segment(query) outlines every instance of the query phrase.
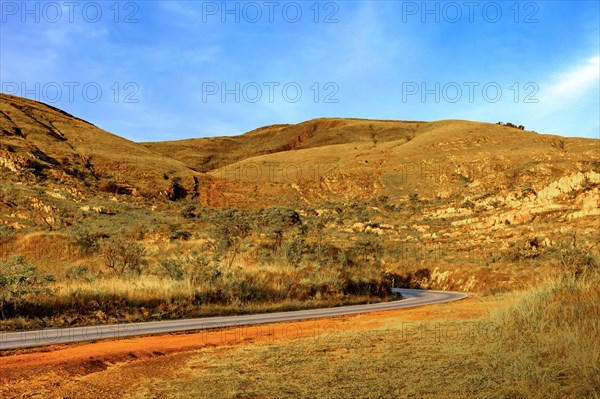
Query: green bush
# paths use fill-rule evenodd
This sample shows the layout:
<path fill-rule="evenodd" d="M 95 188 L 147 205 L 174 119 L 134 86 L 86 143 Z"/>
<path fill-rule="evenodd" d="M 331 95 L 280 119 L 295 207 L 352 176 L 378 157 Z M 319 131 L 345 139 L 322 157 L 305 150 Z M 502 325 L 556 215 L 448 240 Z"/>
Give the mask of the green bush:
<path fill-rule="evenodd" d="M 159 261 L 160 266 L 165 269 L 168 276 L 172 279 L 178 281 L 184 279 L 185 273 L 181 261 L 176 259 L 168 258 Z"/>
<path fill-rule="evenodd" d="M 15 229 L 11 226 L 6 225 L 4 224 L 0 224 L 0 243 L 7 241 L 8 241 L 14 237 L 14 233 Z"/>
<path fill-rule="evenodd" d="M 20 256 L 15 256 L 9 262 L 0 260 L 0 316 L 5 320 L 8 311 L 12 311 L 13 315 L 18 312 L 18 308 L 26 302 L 28 297 L 40 295 L 48 295 L 53 292 L 47 286 L 48 278 L 40 276 L 35 266 L 26 262 L 24 257 Z"/>
<path fill-rule="evenodd" d="M 307 248 L 304 235 L 300 234 L 295 234 L 289 241 L 285 243 L 283 248 L 287 261 L 291 264 L 296 266 L 300 264 L 307 250 Z"/>
<path fill-rule="evenodd" d="M 91 255 L 98 252 L 100 248 L 99 242 L 99 238 L 97 234 L 94 234 L 88 231 L 81 231 L 77 236 L 75 240 L 76 245 L 78 246 L 81 254 L 85 256 Z"/>
<path fill-rule="evenodd" d="M 175 230 L 170 236 L 170 240 L 189 240 L 190 236 L 191 238 L 191 233 L 185 230 Z"/>
<path fill-rule="evenodd" d="M 87 266 L 82 264 L 78 264 L 70 267 L 65 271 L 65 277 L 69 280 L 74 280 L 72 281 L 79 280 L 89 282 L 93 281 L 93 279 L 90 275 L 90 272 Z"/>
<path fill-rule="evenodd" d="M 375 260 L 379 259 L 383 255 L 384 249 L 382 244 L 378 241 L 370 237 L 361 237 L 355 242 L 350 251 L 354 259 L 358 260 L 367 261 L 371 259 Z"/>

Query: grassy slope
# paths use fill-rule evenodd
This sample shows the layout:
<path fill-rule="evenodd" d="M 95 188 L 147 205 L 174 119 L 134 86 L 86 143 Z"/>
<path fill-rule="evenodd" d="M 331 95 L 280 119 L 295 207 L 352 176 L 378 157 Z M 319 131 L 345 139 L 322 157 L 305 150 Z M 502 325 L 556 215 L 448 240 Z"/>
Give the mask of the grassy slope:
<path fill-rule="evenodd" d="M 0 93 L 0 156 L 21 163 L 29 163 L 34 162 L 51 171 L 49 175 L 62 179 L 68 184 L 78 184 L 81 189 L 86 188 L 82 183 L 62 172 L 68 168 L 78 168 L 84 175 L 119 180 L 145 194 L 152 194 L 169 189 L 170 183 L 164 176 L 170 179 L 179 177 L 186 186 L 193 186 L 193 177 L 200 175 L 192 171 L 180 162 L 153 152 L 143 146 L 107 132 L 91 124 L 45 104 L 22 98 Z"/>
<path fill-rule="evenodd" d="M 299 194 L 292 186 L 300 176 L 307 184 L 305 191 L 336 191 L 347 196 L 368 197 L 384 194 L 394 197 L 416 193 L 424 197 L 433 197 L 444 192 L 473 194 L 489 188 L 500 188 L 506 185 L 516 169 L 524 175 L 521 184 L 542 183 L 579 170 L 591 168 L 591 163 L 600 161 L 598 141 L 590 139 L 565 139 L 557 136 L 537 134 L 508 127 L 476 122 L 450 120 L 416 125 L 409 138 L 388 137 L 384 140 L 353 140 L 347 143 L 333 144 L 306 149 L 302 147 L 295 151 L 256 156 L 210 171 L 211 175 L 238 183 L 259 185 L 258 191 L 265 195 L 281 190 L 291 198 Z M 459 175 L 477 181 L 466 185 Z M 305 193 L 300 186 L 300 195 Z"/>
<path fill-rule="evenodd" d="M 206 138 L 147 143 L 142 144 L 148 148 L 158 153 L 178 159 L 194 170 L 205 172 L 240 161 L 262 155 L 274 153 L 286 153 L 293 150 L 328 146 L 337 144 L 371 142 L 376 141 L 409 140 L 414 136 L 416 129 L 425 123 L 423 122 L 363 120 L 359 119 L 320 118 L 293 125 L 275 125 L 262 127 L 239 136 Z"/>

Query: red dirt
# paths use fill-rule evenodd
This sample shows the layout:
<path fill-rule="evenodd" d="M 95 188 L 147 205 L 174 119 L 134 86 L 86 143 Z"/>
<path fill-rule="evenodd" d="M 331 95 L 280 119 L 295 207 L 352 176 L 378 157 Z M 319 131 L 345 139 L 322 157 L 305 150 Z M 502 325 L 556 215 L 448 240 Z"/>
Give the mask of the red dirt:
<path fill-rule="evenodd" d="M 77 378 L 100 372 L 104 372 L 115 365 L 124 365 L 135 362 L 141 366 L 143 374 L 152 373 L 156 378 L 169 372 L 163 366 L 177 361 L 187 353 L 207 347 L 221 347 L 225 350 L 252 343 L 266 344 L 270 342 L 305 337 L 315 337 L 347 329 L 371 329 L 399 322 L 432 320 L 433 319 L 472 319 L 482 317 L 493 303 L 492 301 L 475 298 L 470 298 L 457 302 L 419 308 L 376 312 L 358 315 L 296 322 L 290 322 L 217 330 L 143 337 L 87 343 L 51 346 L 18 351 L 0 357 L 0 393 L 1 397 L 22 397 L 23 392 L 38 392 L 63 385 Z M 110 385 L 115 386 L 114 381 L 110 378 Z M 119 381 L 118 384 L 127 384 L 127 381 Z M 154 358 L 162 358 L 158 363 Z"/>

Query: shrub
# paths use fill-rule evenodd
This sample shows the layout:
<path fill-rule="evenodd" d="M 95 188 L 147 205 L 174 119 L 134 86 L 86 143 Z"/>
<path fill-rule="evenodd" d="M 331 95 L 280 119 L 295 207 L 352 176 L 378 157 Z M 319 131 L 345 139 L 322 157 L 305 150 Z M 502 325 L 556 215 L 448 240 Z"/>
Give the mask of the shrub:
<path fill-rule="evenodd" d="M 296 234 L 284 245 L 284 251 L 287 261 L 291 264 L 297 266 L 301 262 L 304 255 L 307 249 L 305 241 L 304 235 L 300 234 Z"/>
<path fill-rule="evenodd" d="M 318 268 L 329 268 L 337 270 L 345 268 L 349 264 L 346 252 L 334 245 L 327 242 L 313 242 L 305 244 L 305 254 L 308 261 L 315 262 L 318 266 Z"/>
<path fill-rule="evenodd" d="M 102 242 L 101 250 L 106 266 L 119 276 L 123 275 L 127 270 L 140 274 L 143 263 L 142 261 L 145 251 L 142 245 L 131 239 L 121 237 L 110 239 Z"/>
<path fill-rule="evenodd" d="M 88 231 L 83 231 L 78 234 L 75 241 L 76 244 L 79 248 L 81 254 L 85 256 L 93 254 L 97 252 L 100 248 L 99 242 L 99 238 L 97 234 L 93 234 Z"/>
<path fill-rule="evenodd" d="M 112 179 L 107 179 L 109 180 L 101 180 L 99 184 L 99 189 L 105 192 L 109 193 L 116 194 L 119 192 L 119 188 L 120 188 L 117 182 Z"/>
<path fill-rule="evenodd" d="M 245 212 L 233 210 L 218 211 L 209 218 L 214 226 L 213 230 L 220 252 L 232 251 L 228 264 L 232 264 L 245 238 L 250 235 L 252 228 L 252 221 Z"/>
<path fill-rule="evenodd" d="M 159 262 L 160 266 L 164 268 L 170 278 L 177 281 L 184 279 L 185 274 L 182 265 L 180 261 L 176 259 L 168 258 L 169 259 L 164 259 Z"/>
<path fill-rule="evenodd" d="M 5 311 L 9 309 L 16 313 L 19 306 L 26 302 L 27 296 L 31 296 L 47 294 L 53 293 L 46 285 L 49 279 L 40 277 L 35 266 L 26 262 L 24 257 L 20 256 L 15 256 L 8 262 L 0 260 L 0 316 L 4 319 L 7 317 Z"/>
<path fill-rule="evenodd" d="M 187 240 L 191 237 L 191 233 L 185 230 L 177 230 L 173 232 L 170 237 L 170 240 Z"/>
<path fill-rule="evenodd" d="M 359 238 L 355 243 L 351 249 L 351 253 L 355 259 L 360 259 L 366 261 L 372 258 L 374 260 L 379 259 L 383 255 L 384 249 L 382 244 L 378 241 L 372 238 Z"/>
<path fill-rule="evenodd" d="M 188 219 L 192 219 L 196 217 L 196 214 L 193 212 L 196 210 L 196 206 L 192 204 L 186 206 L 179 212 L 180 216 L 181 216 Z"/>
<path fill-rule="evenodd" d="M 14 233 L 15 229 L 11 226 L 6 225 L 4 224 L 0 224 L 0 243 L 6 241 L 8 241 L 14 237 Z"/>
<path fill-rule="evenodd" d="M 221 277 L 222 273 L 218 258 L 212 258 L 206 254 L 200 254 L 193 252 L 188 256 L 166 258 L 159 261 L 159 264 L 165 271 L 170 278 L 177 281 L 188 279 L 192 286 L 198 286 L 204 283 L 207 283 L 214 287 Z"/>
<path fill-rule="evenodd" d="M 520 262 L 529 259 L 534 259 L 540 256 L 541 252 L 541 244 L 537 238 L 533 238 L 525 241 L 524 243 L 513 242 L 510 246 L 506 252 L 506 255 L 510 261 L 516 262 Z"/>
<path fill-rule="evenodd" d="M 66 269 L 65 276 L 68 280 L 82 280 L 88 282 L 94 281 L 89 275 L 89 270 L 87 266 L 82 264 L 77 264 Z"/>
<path fill-rule="evenodd" d="M 549 255 L 557 259 L 559 266 L 563 272 L 577 277 L 591 271 L 600 269 L 600 261 L 595 253 L 592 252 L 594 248 L 598 246 L 599 242 L 587 246 L 577 242 L 577 238 L 575 234 L 568 238 L 562 239 L 555 247 L 550 247 L 548 251 Z"/>
<path fill-rule="evenodd" d="M 214 286 L 223 276 L 222 268 L 217 259 L 212 259 L 203 253 L 202 255 L 195 255 L 188 259 L 192 267 L 189 273 L 190 279 L 194 284 L 205 283 L 209 283 Z"/>

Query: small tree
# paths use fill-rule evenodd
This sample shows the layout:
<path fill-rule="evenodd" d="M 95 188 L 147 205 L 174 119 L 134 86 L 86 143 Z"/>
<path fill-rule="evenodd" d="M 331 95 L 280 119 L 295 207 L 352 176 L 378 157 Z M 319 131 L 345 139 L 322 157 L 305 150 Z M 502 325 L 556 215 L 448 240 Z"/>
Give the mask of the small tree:
<path fill-rule="evenodd" d="M 352 247 L 351 252 L 357 257 L 361 259 L 366 262 L 371 258 L 375 260 L 380 259 L 384 252 L 383 244 L 370 237 L 360 237 Z"/>
<path fill-rule="evenodd" d="M 232 251 L 228 261 L 228 266 L 232 265 L 243 242 L 250 234 L 252 230 L 252 225 L 247 215 L 243 211 L 229 210 L 218 212 L 211 217 L 211 221 L 214 225 L 213 233 L 216 237 L 217 243 L 221 252 Z"/>
<path fill-rule="evenodd" d="M 273 240 L 275 252 L 279 252 L 283 243 L 285 232 L 295 227 L 302 227 L 302 222 L 298 213 L 293 209 L 277 206 L 261 210 L 260 217 L 261 225 L 265 226 L 269 235 L 270 235 Z"/>
<path fill-rule="evenodd" d="M 119 276 L 123 275 L 127 271 L 131 271 L 140 273 L 143 259 L 145 252 L 144 247 L 134 240 L 121 237 L 105 240 L 101 246 L 101 252 L 105 262 L 105 265 Z"/>

